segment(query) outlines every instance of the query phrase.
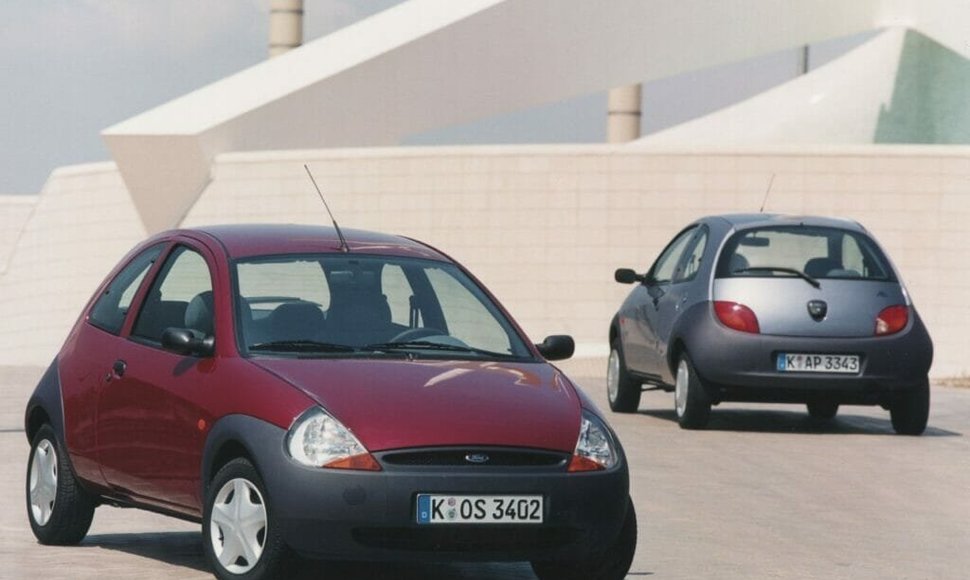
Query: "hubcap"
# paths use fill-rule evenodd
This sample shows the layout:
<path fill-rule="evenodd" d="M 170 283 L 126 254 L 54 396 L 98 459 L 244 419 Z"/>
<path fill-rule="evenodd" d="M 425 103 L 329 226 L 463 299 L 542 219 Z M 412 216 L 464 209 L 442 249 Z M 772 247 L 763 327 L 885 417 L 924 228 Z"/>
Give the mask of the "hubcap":
<path fill-rule="evenodd" d="M 620 364 L 619 355 L 616 349 L 612 349 L 609 358 L 608 364 L 607 381 L 608 397 L 611 402 L 615 402 L 618 396 L 619 384 L 619 378 Z"/>
<path fill-rule="evenodd" d="M 31 514 L 36 524 L 43 526 L 47 524 L 52 514 L 56 498 L 58 470 L 58 463 L 56 449 L 50 440 L 44 439 L 36 447 L 30 467 L 29 487 Z"/>
<path fill-rule="evenodd" d="M 686 360 L 681 359 L 678 365 L 675 383 L 675 403 L 677 416 L 682 418 L 686 409 L 689 386 L 689 371 Z"/>
<path fill-rule="evenodd" d="M 267 516 L 265 503 L 261 494 L 254 484 L 244 478 L 237 478 L 229 481 L 220 489 L 215 499 L 210 516 L 210 539 L 215 554 L 220 564 L 229 572 L 235 574 L 243 574 L 249 572 L 258 562 L 264 548 L 267 528 Z"/>

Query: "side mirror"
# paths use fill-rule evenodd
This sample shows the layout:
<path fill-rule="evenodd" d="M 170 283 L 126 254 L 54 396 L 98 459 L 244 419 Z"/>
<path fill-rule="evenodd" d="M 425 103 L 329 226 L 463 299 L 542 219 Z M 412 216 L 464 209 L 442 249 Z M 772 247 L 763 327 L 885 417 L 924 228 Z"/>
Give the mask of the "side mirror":
<path fill-rule="evenodd" d="M 615 271 L 614 277 L 616 282 L 624 284 L 631 284 L 639 282 L 641 283 L 645 281 L 645 276 L 637 274 L 634 270 L 626 268 L 620 268 Z"/>
<path fill-rule="evenodd" d="M 191 355 L 204 357 L 211 356 L 214 352 L 214 336 L 203 336 L 200 332 L 189 329 L 169 327 L 162 333 L 161 342 L 163 348 L 172 352 L 183 355 Z"/>
<path fill-rule="evenodd" d="M 553 335 L 545 338 L 543 342 L 535 345 L 541 355 L 546 359 L 550 361 L 563 360 L 570 358 L 574 353 L 575 349 L 575 344 L 573 338 L 567 335 Z"/>

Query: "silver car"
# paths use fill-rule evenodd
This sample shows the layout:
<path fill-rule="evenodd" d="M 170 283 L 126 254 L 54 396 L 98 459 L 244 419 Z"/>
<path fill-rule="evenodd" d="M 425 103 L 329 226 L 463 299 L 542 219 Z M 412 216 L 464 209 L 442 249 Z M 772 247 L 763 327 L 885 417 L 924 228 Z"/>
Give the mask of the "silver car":
<path fill-rule="evenodd" d="M 758 214 L 713 216 L 697 220 L 675 236 L 645 275 L 629 269 L 616 270 L 616 282 L 635 285 L 609 326 L 610 353 L 607 380 L 609 403 L 614 412 L 636 412 L 644 386 L 674 392 L 676 416 L 682 428 L 705 428 L 713 405 L 726 401 L 802 403 L 814 419 L 832 420 L 841 405 L 879 405 L 888 410 L 896 433 L 919 436 L 926 428 L 930 401 L 928 373 L 932 361 L 933 343 L 893 265 L 866 229 L 856 222 L 826 218 Z"/>

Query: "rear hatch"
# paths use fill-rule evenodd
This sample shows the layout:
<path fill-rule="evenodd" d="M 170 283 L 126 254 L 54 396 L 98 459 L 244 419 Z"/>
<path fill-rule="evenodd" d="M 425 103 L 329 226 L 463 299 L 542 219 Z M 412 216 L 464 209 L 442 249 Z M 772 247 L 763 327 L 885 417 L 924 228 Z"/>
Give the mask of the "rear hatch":
<path fill-rule="evenodd" d="M 737 231 L 726 242 L 721 253 L 712 290 L 713 300 L 739 303 L 752 310 L 757 318 L 761 333 L 769 335 L 820 337 L 866 337 L 875 335 L 877 317 L 886 307 L 909 304 L 906 295 L 885 255 L 872 238 L 857 224 L 825 218 L 793 218 L 775 217 Z"/>
<path fill-rule="evenodd" d="M 816 337 L 870 337 L 874 335 L 877 315 L 886 307 L 907 303 L 899 283 L 864 280 L 830 279 L 818 280 L 821 288 L 816 288 L 801 278 L 736 277 L 715 279 L 713 293 L 714 300 L 740 303 L 751 309 L 757 317 L 762 334 L 771 335 Z M 812 316 L 808 304 L 820 300 L 824 305 L 825 314 L 819 320 Z"/>

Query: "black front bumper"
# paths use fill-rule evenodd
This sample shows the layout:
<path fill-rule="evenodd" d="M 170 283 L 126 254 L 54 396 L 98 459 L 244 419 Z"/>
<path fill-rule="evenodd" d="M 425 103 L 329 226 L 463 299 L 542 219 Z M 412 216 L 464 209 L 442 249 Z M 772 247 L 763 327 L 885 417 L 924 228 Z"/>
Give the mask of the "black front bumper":
<path fill-rule="evenodd" d="M 916 315 L 908 328 L 896 335 L 881 337 L 843 338 L 812 338 L 749 334 L 728 329 L 709 316 L 698 321 L 684 340 L 698 374 L 702 377 L 712 401 L 788 402 L 797 403 L 823 399 L 844 404 L 889 404 L 895 394 L 925 384 L 933 355 L 932 341 L 921 320 Z M 778 353 L 831 354 L 860 356 L 860 372 L 853 374 L 796 372 L 782 372 L 777 369 Z"/>
<path fill-rule="evenodd" d="M 616 538 L 624 520 L 628 498 L 628 470 L 621 450 L 619 464 L 607 472 L 567 473 L 564 465 L 556 468 L 408 467 L 385 465 L 381 472 L 349 471 L 303 467 L 288 457 L 284 450 L 284 431 L 261 422 L 260 433 L 247 444 L 264 481 L 277 524 L 282 528 L 285 542 L 298 553 L 313 558 L 349 560 L 526 561 L 543 560 L 584 560 L 587 556 L 603 552 Z M 545 512 L 543 524 L 416 524 L 417 495 L 423 493 L 462 495 L 543 495 Z"/>

